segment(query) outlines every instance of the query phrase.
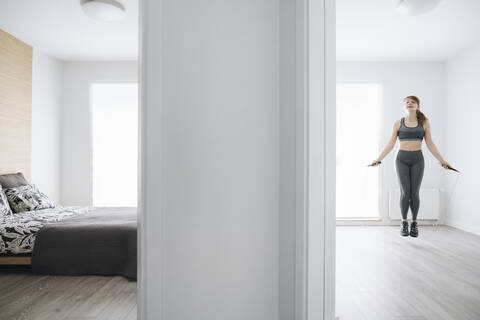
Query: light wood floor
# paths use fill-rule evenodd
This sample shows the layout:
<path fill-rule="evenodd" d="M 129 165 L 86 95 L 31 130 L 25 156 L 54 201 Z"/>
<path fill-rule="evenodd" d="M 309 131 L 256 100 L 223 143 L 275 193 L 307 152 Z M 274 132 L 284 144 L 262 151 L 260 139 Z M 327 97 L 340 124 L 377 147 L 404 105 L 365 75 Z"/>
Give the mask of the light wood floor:
<path fill-rule="evenodd" d="M 399 236 L 399 227 L 381 226 L 338 226 L 337 230 L 336 311 L 341 320 L 480 320 L 480 237 L 449 227 L 433 227 L 419 226 L 420 234 L 419 238 L 403 237 Z M 136 283 L 121 277 L 108 277 L 92 276 L 84 277 L 36 276 L 27 271 L 2 267 L 0 271 L 0 320 L 13 320 L 57 320 L 129 320 L 136 319 Z"/>
<path fill-rule="evenodd" d="M 131 320 L 136 319 L 136 289 L 137 283 L 118 276 L 113 277 L 93 276 L 72 277 L 58 276 L 40 276 L 32 275 L 29 270 L 3 266 L 0 270 L 0 320 L 96 320 Z"/>
<path fill-rule="evenodd" d="M 480 320 L 480 237 L 451 227 L 443 226 L 434 227 L 428 226 L 419 226 L 419 238 L 401 237 L 399 233 L 400 226 L 337 226 L 336 285 L 336 313 L 340 320 Z"/>

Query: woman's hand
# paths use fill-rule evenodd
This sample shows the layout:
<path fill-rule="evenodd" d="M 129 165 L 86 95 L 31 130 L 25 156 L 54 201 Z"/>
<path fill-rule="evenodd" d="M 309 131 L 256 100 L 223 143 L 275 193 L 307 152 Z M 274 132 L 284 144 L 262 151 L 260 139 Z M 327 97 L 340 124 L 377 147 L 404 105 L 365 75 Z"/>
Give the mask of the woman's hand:
<path fill-rule="evenodd" d="M 378 160 L 374 160 L 369 166 L 376 166 L 380 164 L 382 162 Z"/>
<path fill-rule="evenodd" d="M 440 163 L 440 164 L 443 168 L 448 169 L 450 167 L 451 167 L 449 163 L 445 161 L 441 162 Z"/>

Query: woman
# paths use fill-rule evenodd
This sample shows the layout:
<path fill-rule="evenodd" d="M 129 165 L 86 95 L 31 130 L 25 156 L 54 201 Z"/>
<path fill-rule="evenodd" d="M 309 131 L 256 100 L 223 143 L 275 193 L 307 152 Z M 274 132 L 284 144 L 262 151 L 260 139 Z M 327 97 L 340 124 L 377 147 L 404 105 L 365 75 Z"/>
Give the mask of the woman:
<path fill-rule="evenodd" d="M 432 139 L 430 123 L 423 113 L 419 111 L 420 101 L 416 96 L 409 96 L 404 99 L 406 110 L 406 117 L 396 121 L 393 127 L 392 135 L 389 142 L 382 152 L 378 159 L 374 160 L 371 165 L 376 166 L 394 147 L 397 137 L 400 141 L 400 147 L 395 162 L 396 170 L 401 190 L 400 205 L 402 216 L 402 223 L 400 232 L 402 236 L 407 236 L 418 237 L 418 232 L 417 222 L 416 220 L 420 203 L 419 192 L 424 170 L 424 159 L 421 148 L 422 146 L 422 139 L 425 138 L 426 145 L 430 151 L 439 161 L 442 167 L 446 169 L 450 166 L 442 157 L 436 147 Z M 408 226 L 407 213 L 410 206 L 412 217 L 409 233 Z"/>

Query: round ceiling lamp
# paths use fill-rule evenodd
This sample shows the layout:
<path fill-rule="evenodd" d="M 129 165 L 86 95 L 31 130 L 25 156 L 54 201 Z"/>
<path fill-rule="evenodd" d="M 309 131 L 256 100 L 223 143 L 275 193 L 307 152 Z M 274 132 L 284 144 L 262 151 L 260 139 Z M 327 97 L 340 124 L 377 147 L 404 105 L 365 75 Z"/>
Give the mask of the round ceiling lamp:
<path fill-rule="evenodd" d="M 117 21 L 123 19 L 126 15 L 125 7 L 119 2 L 114 0 L 82 0 L 81 4 L 83 10 L 86 15 L 97 20 L 109 22 L 113 21 Z"/>
<path fill-rule="evenodd" d="M 424 14 L 434 9 L 442 0 L 400 0 L 396 7 L 397 12 L 403 15 L 419 15 Z"/>

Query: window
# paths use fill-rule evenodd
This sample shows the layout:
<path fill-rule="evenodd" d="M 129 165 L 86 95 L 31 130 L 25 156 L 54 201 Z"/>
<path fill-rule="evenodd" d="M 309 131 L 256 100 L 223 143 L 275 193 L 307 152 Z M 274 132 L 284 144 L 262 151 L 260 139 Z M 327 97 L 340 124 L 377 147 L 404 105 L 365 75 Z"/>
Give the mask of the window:
<path fill-rule="evenodd" d="M 137 189 L 138 111 L 138 83 L 93 83 L 90 88 L 92 117 L 93 173 L 93 206 L 137 206 Z"/>
<path fill-rule="evenodd" d="M 367 167 L 379 154 L 380 101 L 381 97 L 381 85 L 374 83 L 337 83 L 336 132 L 336 198 L 337 218 L 343 219 L 348 218 L 379 218 L 379 167 Z"/>

